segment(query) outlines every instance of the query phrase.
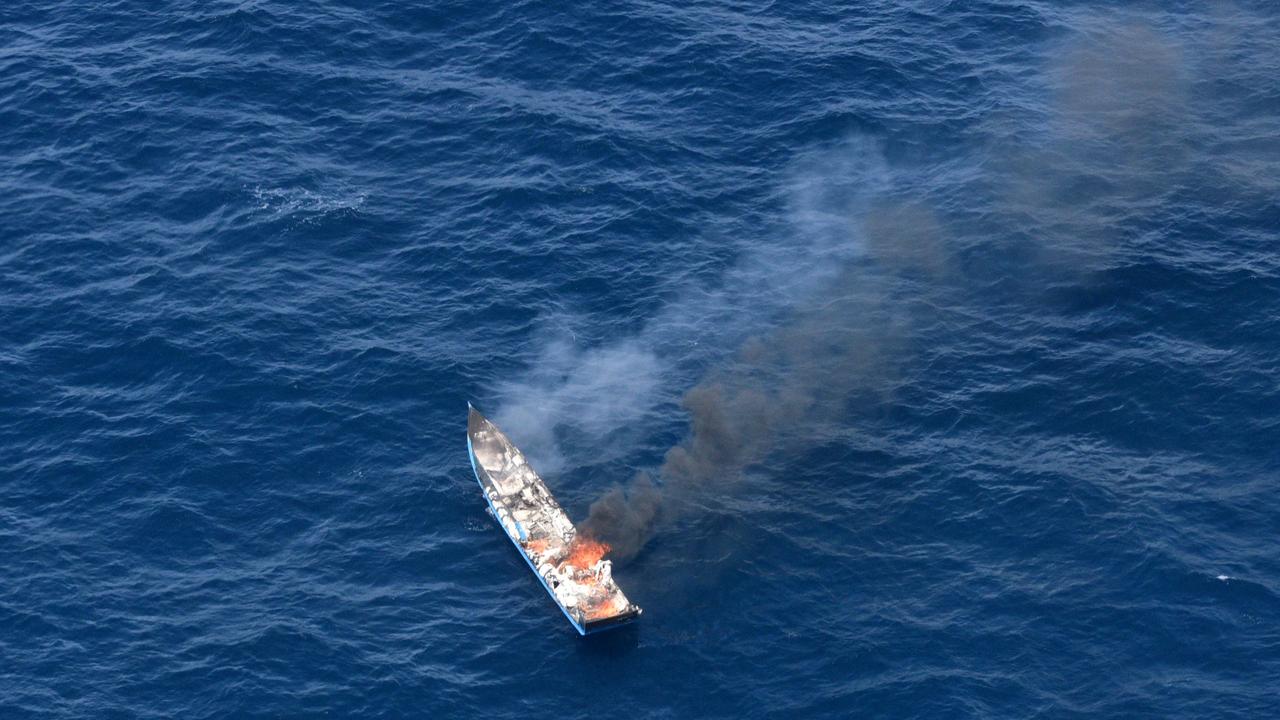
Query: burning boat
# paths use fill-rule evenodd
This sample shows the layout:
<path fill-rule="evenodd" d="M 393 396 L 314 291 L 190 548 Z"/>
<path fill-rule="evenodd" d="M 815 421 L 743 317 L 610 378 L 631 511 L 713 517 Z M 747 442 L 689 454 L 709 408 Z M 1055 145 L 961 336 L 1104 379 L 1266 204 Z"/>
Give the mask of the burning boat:
<path fill-rule="evenodd" d="M 603 557 L 610 550 L 606 544 L 578 534 L 575 527 L 550 493 L 544 482 L 530 466 L 524 456 L 494 424 L 469 405 L 468 430 L 468 447 L 473 469 L 489 506 L 489 510 L 565 615 L 580 634 L 586 635 L 626 624 L 637 618 L 643 611 L 628 600 L 611 576 L 612 564 Z"/>

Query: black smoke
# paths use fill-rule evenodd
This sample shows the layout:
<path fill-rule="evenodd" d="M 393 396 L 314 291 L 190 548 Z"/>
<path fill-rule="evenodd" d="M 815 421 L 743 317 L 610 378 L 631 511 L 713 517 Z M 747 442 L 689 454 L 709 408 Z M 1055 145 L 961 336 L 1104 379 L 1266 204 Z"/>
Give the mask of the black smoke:
<path fill-rule="evenodd" d="M 627 486 L 615 485 L 593 503 L 580 529 L 612 545 L 612 558 L 625 561 L 636 555 L 663 524 L 714 501 L 718 495 L 732 491 L 752 465 L 759 463 L 782 442 L 799 437 L 826 420 L 841 416 L 850 401 L 884 395 L 892 383 L 896 368 L 893 360 L 905 338 L 905 324 L 911 321 L 909 309 L 890 298 L 878 276 L 884 272 L 934 273 L 945 264 L 928 236 L 898 236 L 893 247 L 915 246 L 905 253 L 852 264 L 833 281 L 813 308 L 790 313 L 786 321 L 771 332 L 749 338 L 730 360 L 684 394 L 680 403 L 689 416 L 689 434 L 677 445 L 668 450 L 654 480 L 647 472 L 638 473 Z"/>
<path fill-rule="evenodd" d="M 1046 281 L 1075 282 L 1115 265 L 1140 246 L 1136 228 L 1201 165 L 1237 179 L 1244 189 L 1272 186 L 1253 166 L 1230 165 L 1198 150 L 1206 137 L 1230 131 L 1247 137 L 1247 128 L 1224 129 L 1201 116 L 1214 104 L 1196 99 L 1196 48 L 1138 20 L 1099 16 L 1096 27 L 1053 44 L 1023 106 L 989 114 L 980 128 L 986 139 L 961 160 L 935 167 L 897 168 L 866 138 L 855 138 L 796 163 L 786 215 L 791 232 L 755 252 L 723 285 L 748 292 L 698 292 L 667 307 L 645 331 L 616 347 L 554 354 L 545 378 L 511 384 L 512 416 L 536 436 L 577 415 L 567 410 L 603 396 L 615 403 L 610 412 L 573 426 L 598 439 L 676 396 L 665 384 L 681 360 L 669 349 L 681 346 L 687 328 L 727 327 L 756 333 L 680 398 L 690 429 L 653 470 L 611 487 L 592 504 L 581 528 L 613 545 L 615 559 L 633 558 L 661 527 L 729 491 L 780 446 L 860 406 L 890 400 L 924 330 L 988 292 L 1039 292 Z M 1201 54 L 1213 60 L 1233 36 L 1224 28 Z M 992 268 L 966 264 L 966 250 L 977 248 Z M 741 329 L 726 318 L 744 318 Z"/>

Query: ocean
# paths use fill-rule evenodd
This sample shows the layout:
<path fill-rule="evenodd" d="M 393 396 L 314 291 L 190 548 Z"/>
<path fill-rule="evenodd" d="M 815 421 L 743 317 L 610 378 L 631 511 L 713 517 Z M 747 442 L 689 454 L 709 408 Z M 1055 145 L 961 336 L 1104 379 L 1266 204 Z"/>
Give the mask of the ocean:
<path fill-rule="evenodd" d="M 1273 2 L 820 2 L 420 3 L 253 0 L 155 3 L 10 0 L 0 14 L 0 718 L 16 718 L 1187 718 L 1280 718 L 1280 13 Z M 614 576 L 645 616 L 627 629 L 580 639 L 489 516 L 467 459 L 466 402 L 489 414 L 527 454 L 570 515 L 616 546 Z"/>

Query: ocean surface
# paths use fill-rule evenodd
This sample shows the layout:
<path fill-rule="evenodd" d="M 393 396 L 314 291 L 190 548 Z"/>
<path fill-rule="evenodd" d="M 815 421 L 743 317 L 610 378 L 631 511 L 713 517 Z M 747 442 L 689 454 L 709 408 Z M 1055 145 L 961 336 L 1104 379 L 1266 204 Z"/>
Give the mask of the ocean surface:
<path fill-rule="evenodd" d="M 179 1 L 165 3 L 8 1 L 0 11 L 0 718 L 54 718 L 1250 718 L 1280 718 L 1280 9 L 1272 2 L 626 2 L 620 3 Z M 575 521 L 610 488 L 624 501 L 644 470 L 664 499 L 614 576 L 646 614 L 634 628 L 580 639 L 487 514 L 465 451 L 466 402 L 473 401 L 522 446 Z"/>

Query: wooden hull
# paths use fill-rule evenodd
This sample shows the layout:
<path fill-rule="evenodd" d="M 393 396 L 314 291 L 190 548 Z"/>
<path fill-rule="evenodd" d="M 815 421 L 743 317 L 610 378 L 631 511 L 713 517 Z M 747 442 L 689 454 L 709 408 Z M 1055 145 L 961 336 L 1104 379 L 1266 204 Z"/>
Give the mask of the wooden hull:
<path fill-rule="evenodd" d="M 586 635 L 623 626 L 637 619 L 643 610 L 631 603 L 612 579 L 610 562 L 599 557 L 581 559 L 576 528 L 551 495 L 543 480 L 529 467 L 522 454 L 500 430 L 469 405 L 467 446 L 472 467 L 491 514 L 548 593 L 579 634 Z"/>

